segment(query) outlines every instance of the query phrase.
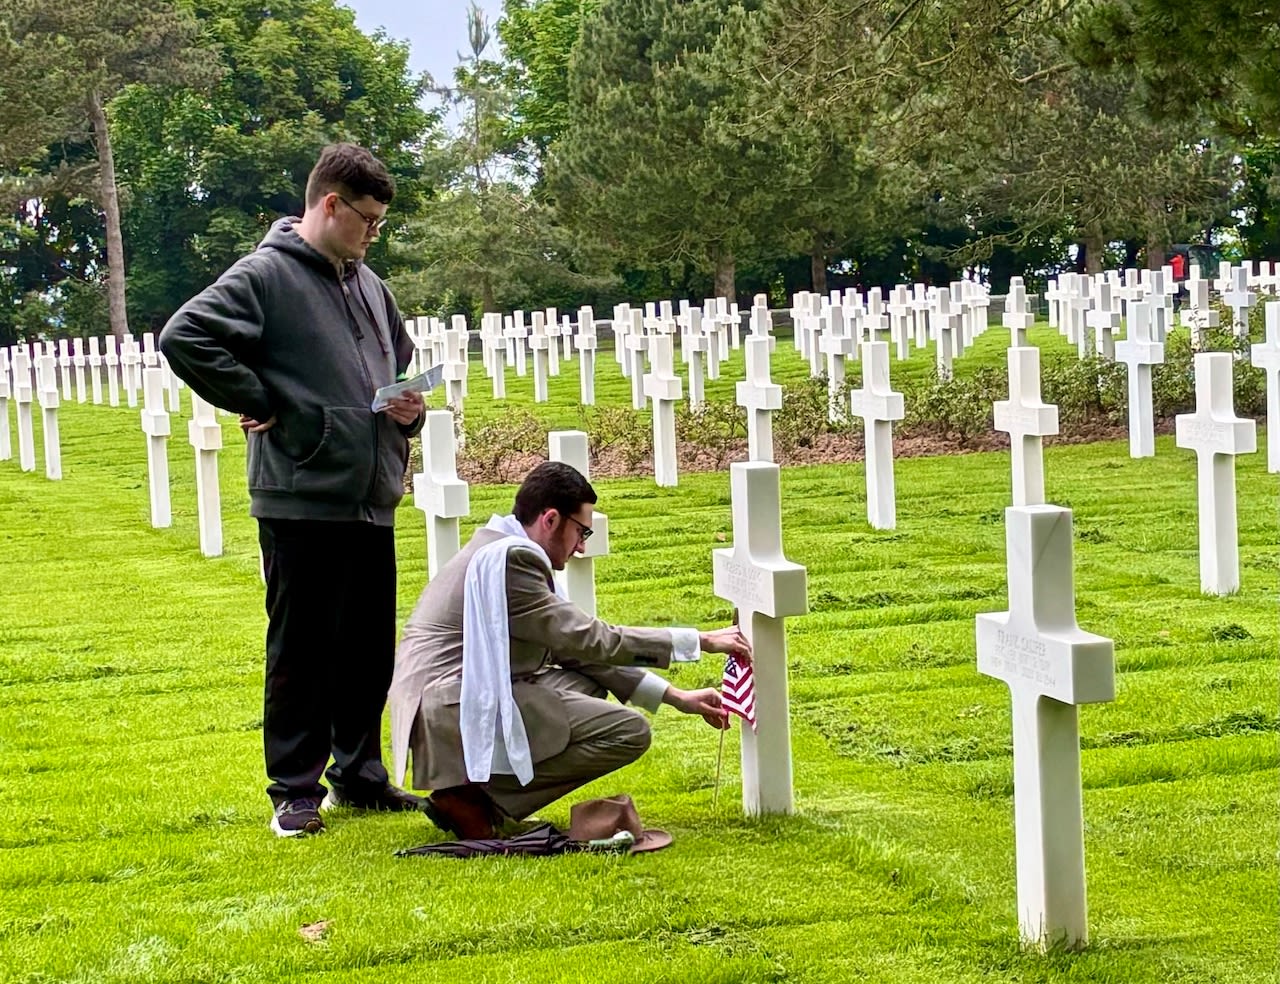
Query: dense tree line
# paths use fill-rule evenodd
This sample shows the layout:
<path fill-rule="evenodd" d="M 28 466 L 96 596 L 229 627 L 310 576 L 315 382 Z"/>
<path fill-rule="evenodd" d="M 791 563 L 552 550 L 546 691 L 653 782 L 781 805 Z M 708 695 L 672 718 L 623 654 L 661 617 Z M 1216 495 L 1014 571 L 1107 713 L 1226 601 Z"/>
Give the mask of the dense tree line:
<path fill-rule="evenodd" d="M 1009 276 L 1162 262 L 1176 244 L 1210 245 L 1228 255 L 1280 259 L 1280 3 L 1170 5 L 1148 0 L 880 0 L 508 0 L 496 25 L 473 13 L 469 50 L 449 80 L 413 76 L 404 44 L 357 30 L 352 12 L 331 0 L 280 0 L 269 7 L 240 0 L 0 0 L 0 338 L 150 329 L 260 238 L 273 217 L 301 210 L 304 177 L 320 145 L 339 138 L 365 143 L 389 164 L 400 183 L 389 234 L 369 256 L 410 310 L 442 312 L 608 303 L 619 297 L 785 295 L 800 288 L 949 280 L 967 269 L 1002 289 Z"/>

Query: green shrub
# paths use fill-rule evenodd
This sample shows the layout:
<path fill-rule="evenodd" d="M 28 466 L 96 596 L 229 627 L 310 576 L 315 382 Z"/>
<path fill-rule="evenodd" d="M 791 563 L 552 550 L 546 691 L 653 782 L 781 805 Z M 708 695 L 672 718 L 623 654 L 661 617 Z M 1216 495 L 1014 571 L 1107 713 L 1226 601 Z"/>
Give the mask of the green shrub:
<path fill-rule="evenodd" d="M 602 452 L 611 449 L 620 456 L 628 468 L 633 470 L 647 457 L 652 454 L 652 426 L 649 418 L 636 412 L 630 405 L 608 405 L 593 407 L 579 407 L 579 415 L 583 429 L 588 435 L 588 447 L 593 466 L 598 464 Z"/>
<path fill-rule="evenodd" d="M 1043 402 L 1059 406 L 1060 428 L 1067 434 L 1074 427 L 1097 422 L 1120 423 L 1127 419 L 1127 369 L 1124 365 L 1092 355 L 1082 359 L 1067 355 L 1048 360 L 1041 367 L 1041 393 Z"/>
<path fill-rule="evenodd" d="M 996 367 L 980 367 L 972 375 L 941 379 L 934 368 L 922 381 L 907 384 L 904 389 L 905 427 L 923 429 L 954 440 L 963 448 L 977 435 L 993 428 L 993 403 L 1007 398 L 1008 383 L 1006 370 Z"/>
<path fill-rule="evenodd" d="M 725 468 L 741 441 L 747 437 L 746 411 L 731 400 L 706 400 L 698 408 L 691 408 L 686 404 L 678 405 L 676 411 L 676 435 L 679 442 L 691 444 L 713 455 L 717 471 Z"/>
<path fill-rule="evenodd" d="M 774 415 L 773 430 L 775 449 L 783 454 L 791 454 L 798 448 L 812 447 L 820 436 L 832 429 L 829 420 L 829 395 L 827 378 L 825 374 L 818 377 L 807 377 L 783 387 L 783 408 Z"/>
<path fill-rule="evenodd" d="M 471 467 L 480 482 L 499 483 L 514 481 L 527 463 L 530 455 L 547 455 L 546 428 L 530 409 L 505 404 L 497 416 L 476 424 L 464 423 L 464 439 L 461 454 L 463 461 Z"/>

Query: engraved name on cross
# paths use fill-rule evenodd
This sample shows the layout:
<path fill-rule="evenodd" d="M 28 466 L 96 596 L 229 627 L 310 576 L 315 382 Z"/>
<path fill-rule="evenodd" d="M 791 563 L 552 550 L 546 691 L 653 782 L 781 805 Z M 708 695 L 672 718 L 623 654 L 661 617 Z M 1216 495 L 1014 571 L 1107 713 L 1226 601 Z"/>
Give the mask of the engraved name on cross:
<path fill-rule="evenodd" d="M 977 671 L 1008 683 L 1012 701 L 1015 837 L 1019 929 L 1023 943 L 1040 949 L 1052 946 L 1081 947 L 1088 941 L 1078 717 L 1077 705 L 1114 700 L 1114 648 L 1111 640 L 1082 630 L 1076 622 L 1073 578 L 1071 510 L 1051 505 L 1033 505 L 1005 509 L 1009 611 L 976 616 Z"/>

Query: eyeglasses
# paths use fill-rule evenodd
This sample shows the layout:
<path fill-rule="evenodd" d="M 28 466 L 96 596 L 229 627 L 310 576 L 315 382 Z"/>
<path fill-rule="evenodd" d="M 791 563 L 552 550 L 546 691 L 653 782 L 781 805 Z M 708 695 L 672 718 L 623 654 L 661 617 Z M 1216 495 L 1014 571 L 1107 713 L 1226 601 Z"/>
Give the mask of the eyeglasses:
<path fill-rule="evenodd" d="M 562 514 L 564 518 L 569 520 L 576 524 L 579 528 L 579 537 L 581 541 L 585 543 L 593 534 L 593 528 L 582 523 L 573 516 Z"/>
<path fill-rule="evenodd" d="M 386 217 L 372 217 L 366 214 L 356 207 L 342 196 L 335 193 L 336 197 L 364 220 L 364 221 L 369 232 L 379 232 L 384 228 L 387 223 Z"/>

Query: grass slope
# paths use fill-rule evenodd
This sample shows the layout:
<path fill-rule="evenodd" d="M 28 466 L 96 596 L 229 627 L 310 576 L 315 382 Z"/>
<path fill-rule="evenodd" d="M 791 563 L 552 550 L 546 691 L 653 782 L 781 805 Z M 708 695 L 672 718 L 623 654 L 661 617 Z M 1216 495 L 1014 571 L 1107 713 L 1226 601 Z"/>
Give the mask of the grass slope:
<path fill-rule="evenodd" d="M 228 419 L 222 464 L 226 557 L 209 561 L 198 554 L 191 451 L 180 438 L 171 442 L 174 527 L 149 529 L 144 444 L 134 411 L 63 405 L 63 482 L 0 465 L 0 979 L 7 981 L 161 982 L 656 981 L 1098 982 L 1252 984 L 1273 974 L 1277 920 L 1277 486 L 1260 453 L 1238 461 L 1242 592 L 1219 600 L 1198 594 L 1194 457 L 1161 438 L 1155 460 L 1131 461 L 1122 443 L 1048 449 L 1048 498 L 1075 510 L 1077 607 L 1082 626 L 1117 640 L 1117 701 L 1081 709 L 1091 948 L 1080 956 L 1022 954 L 1016 940 L 1008 690 L 974 672 L 974 614 L 1006 606 L 1002 510 L 1009 496 L 1007 453 L 898 461 L 898 530 L 880 533 L 866 527 L 861 465 L 787 469 L 783 474 L 785 551 L 809 570 L 812 613 L 789 624 L 797 816 L 750 821 L 737 810 L 737 730 L 729 739 L 719 813 L 711 811 L 715 733 L 666 711 L 656 719 L 654 748 L 640 763 L 581 794 L 633 793 L 647 822 L 675 833 L 672 850 L 635 858 L 568 857 L 541 861 L 393 859 L 394 850 L 438 837 L 419 816 L 336 816 L 323 838 L 281 843 L 268 833 L 260 734 L 262 608 L 255 539 L 243 485 L 243 442 Z M 613 554 L 596 565 L 602 616 L 623 623 L 716 625 L 728 611 L 710 592 L 710 551 L 732 537 L 727 474 L 699 474 L 661 490 L 648 477 L 600 483 Z M 426 576 L 421 516 L 405 503 L 398 529 L 401 616 L 407 614 Z M 464 537 L 492 512 L 509 509 L 511 487 L 475 487 Z M 714 684 L 720 668 L 712 659 L 673 674 L 683 687 Z M 576 363 L 553 385 L 564 420 Z M 326 921 L 320 942 L 305 941 L 300 926 Z M 546 812 L 566 822 L 567 803 Z"/>

